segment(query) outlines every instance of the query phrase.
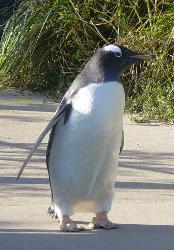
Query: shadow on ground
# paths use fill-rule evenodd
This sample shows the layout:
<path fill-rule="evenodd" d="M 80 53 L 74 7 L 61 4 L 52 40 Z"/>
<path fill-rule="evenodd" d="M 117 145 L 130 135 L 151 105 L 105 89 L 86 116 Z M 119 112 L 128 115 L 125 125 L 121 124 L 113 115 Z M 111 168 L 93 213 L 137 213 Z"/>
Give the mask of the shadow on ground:
<path fill-rule="evenodd" d="M 120 157 L 120 159 L 119 166 L 121 170 L 123 168 L 128 170 L 131 169 L 141 170 L 146 171 L 157 172 L 165 174 L 170 174 L 174 175 L 174 166 L 173 168 L 174 161 L 174 156 L 173 152 L 168 152 L 170 153 L 164 152 L 150 152 L 139 150 L 124 150 Z"/>
<path fill-rule="evenodd" d="M 91 249 L 100 250 L 105 249 L 130 250 L 173 250 L 173 244 L 174 226 L 164 225 L 141 225 L 131 224 L 127 225 L 120 225 L 120 230 L 100 231 L 87 231 L 83 233 L 62 233 L 58 231 L 51 230 L 27 229 L 12 229 L 0 230 L 0 245 L 3 246 L 3 250 L 24 250 L 36 250 L 40 249 L 45 250 L 54 250 L 58 249 L 67 250 L 69 249 L 74 250 L 93 250 Z"/>
<path fill-rule="evenodd" d="M 45 152 L 47 143 L 42 143 L 38 150 L 36 151 L 35 155 L 29 163 L 26 170 L 33 170 L 34 178 L 30 176 L 30 172 L 28 172 L 26 177 L 22 177 L 19 181 L 16 181 L 17 169 L 15 174 L 7 176 L 2 172 L 13 167 L 14 162 L 16 166 L 19 169 L 31 148 L 33 144 L 23 143 L 15 143 L 7 141 L 0 140 L 0 148 L 3 148 L 3 154 L 1 154 L 0 159 L 1 174 L 0 175 L 0 186 L 5 193 L 12 194 L 12 196 L 14 191 L 17 196 L 20 195 L 21 188 L 23 191 L 23 195 L 27 197 L 36 196 L 48 196 L 49 184 L 47 172 L 45 174 L 46 169 L 45 158 Z M 165 175 L 174 175 L 174 168 L 171 163 L 174 162 L 174 153 L 157 152 L 159 153 L 151 152 L 140 151 L 130 150 L 124 150 L 120 158 L 119 166 L 118 175 L 123 177 L 124 179 L 128 176 L 134 175 L 134 171 L 133 173 L 132 170 L 139 170 L 139 176 L 143 175 L 143 170 L 149 173 L 161 173 Z M 114 184 L 116 189 L 137 189 L 170 190 L 174 189 L 174 182 L 162 183 L 159 179 L 157 183 L 154 179 L 154 181 L 148 182 L 133 182 L 128 180 L 124 182 L 118 181 Z"/>
<path fill-rule="evenodd" d="M 13 105 L 5 104 L 0 104 L 0 110 L 8 110 L 25 111 L 30 111 L 34 112 L 32 111 L 45 112 L 55 112 L 58 105 L 52 104 L 45 104 L 42 103 L 38 104 L 29 104 L 23 105 L 25 104 L 19 105 L 11 104 Z"/>

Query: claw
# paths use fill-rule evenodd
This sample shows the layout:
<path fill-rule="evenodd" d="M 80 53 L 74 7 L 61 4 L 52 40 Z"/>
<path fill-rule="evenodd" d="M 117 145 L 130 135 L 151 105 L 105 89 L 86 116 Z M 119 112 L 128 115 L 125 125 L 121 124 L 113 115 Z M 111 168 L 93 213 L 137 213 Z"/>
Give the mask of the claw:
<path fill-rule="evenodd" d="M 65 232 L 78 232 L 85 231 L 85 228 L 80 226 L 78 226 L 73 222 L 75 221 L 71 221 L 71 222 L 64 224 L 60 225 L 60 231 Z"/>
<path fill-rule="evenodd" d="M 120 227 L 116 224 L 112 223 L 109 219 L 105 218 L 101 219 L 98 219 L 95 217 L 93 218 L 91 223 L 89 223 L 89 227 L 91 230 L 98 229 L 103 229 L 107 230 L 112 229 L 117 229 Z"/>

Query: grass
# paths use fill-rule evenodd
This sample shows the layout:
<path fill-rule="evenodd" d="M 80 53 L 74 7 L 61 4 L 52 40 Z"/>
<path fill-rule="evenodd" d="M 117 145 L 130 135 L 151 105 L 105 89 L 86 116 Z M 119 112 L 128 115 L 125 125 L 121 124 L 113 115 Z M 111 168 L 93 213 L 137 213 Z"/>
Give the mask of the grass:
<path fill-rule="evenodd" d="M 173 1 L 158 0 L 137 0 L 133 1 L 111 0 L 104 1 L 88 0 L 32 0 L 34 1 L 23 0 L 19 7 L 6 24 L 1 42 L 0 55 L 0 75 L 5 85 L 12 86 L 25 90 L 28 89 L 35 91 L 45 92 L 55 96 L 59 96 L 63 94 L 88 60 L 97 48 L 102 46 L 107 43 L 112 43 L 121 44 L 135 50 L 145 50 L 157 54 L 155 61 L 134 66 L 123 75 L 123 82 L 126 93 L 126 111 L 139 119 L 147 120 L 152 119 L 160 120 L 168 122 L 174 122 L 174 104 L 173 79 L 173 64 L 174 38 L 172 34 L 174 19 L 174 5 Z"/>

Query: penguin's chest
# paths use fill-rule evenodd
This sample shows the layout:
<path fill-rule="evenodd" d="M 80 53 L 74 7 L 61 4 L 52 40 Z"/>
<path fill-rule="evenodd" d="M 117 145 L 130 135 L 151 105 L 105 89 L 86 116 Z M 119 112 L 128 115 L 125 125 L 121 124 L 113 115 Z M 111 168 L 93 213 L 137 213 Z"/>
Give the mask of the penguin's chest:
<path fill-rule="evenodd" d="M 87 87 L 81 89 L 72 100 L 72 110 L 69 118 L 66 124 L 60 123 L 56 128 L 50 156 L 50 161 L 54 174 L 54 179 L 58 178 L 56 182 L 65 187 L 65 186 L 70 184 L 71 186 L 72 195 L 76 194 L 78 198 L 85 195 L 91 195 L 95 193 L 99 196 L 102 191 L 102 187 L 106 191 L 113 183 L 115 169 L 115 165 L 117 164 L 122 132 L 122 120 L 124 109 L 124 91 L 121 84 L 114 82 L 103 84 L 92 84 Z"/>
<path fill-rule="evenodd" d="M 79 145 L 83 145 L 82 150 L 86 149 L 88 154 L 98 152 L 102 147 L 103 144 L 106 151 L 110 145 L 117 143 L 115 141 L 116 137 L 118 137 L 120 129 L 122 130 L 122 123 L 124 108 L 124 91 L 122 85 L 116 82 L 108 82 L 110 83 L 98 84 L 92 84 L 86 87 L 81 89 L 77 94 L 72 101 L 72 112 L 69 120 L 65 126 L 64 131 L 66 131 L 66 135 L 67 141 L 77 142 L 77 146 Z M 95 151 L 91 150 L 95 146 Z"/>
<path fill-rule="evenodd" d="M 87 129 L 93 125 L 95 130 L 99 129 L 108 128 L 114 124 L 115 126 L 115 122 L 119 122 L 120 118 L 123 114 L 124 106 L 124 91 L 122 85 L 116 82 L 110 82 L 102 84 L 92 84 L 85 87 L 80 90 L 75 96 L 72 101 L 72 106 L 73 108 L 70 122 L 72 127 L 77 126 L 83 129 Z M 84 121 L 86 122 L 83 125 L 80 123 Z"/>

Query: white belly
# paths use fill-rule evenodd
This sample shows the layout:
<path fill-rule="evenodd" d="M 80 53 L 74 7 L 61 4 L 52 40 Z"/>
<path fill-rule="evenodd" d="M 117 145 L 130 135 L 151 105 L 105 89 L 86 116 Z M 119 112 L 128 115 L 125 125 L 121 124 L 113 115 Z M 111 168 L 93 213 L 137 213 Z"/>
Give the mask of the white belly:
<path fill-rule="evenodd" d="M 122 131 L 122 124 L 124 108 L 124 91 L 122 85 L 116 82 L 110 82 L 103 84 L 92 84 L 80 90 L 72 100 L 72 112 L 66 124 L 63 124 L 63 120 L 57 125 L 51 150 L 49 162 L 50 174 L 54 197 L 59 203 L 65 201 L 73 206 L 77 209 L 84 204 L 83 209 L 89 211 L 94 207 L 96 202 L 106 199 L 111 196 L 115 178 L 116 167 L 118 162 L 118 158 L 120 147 Z"/>

